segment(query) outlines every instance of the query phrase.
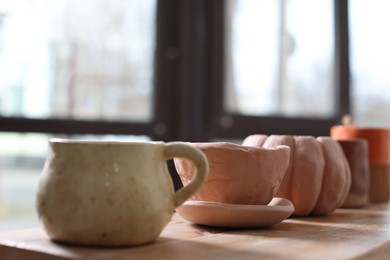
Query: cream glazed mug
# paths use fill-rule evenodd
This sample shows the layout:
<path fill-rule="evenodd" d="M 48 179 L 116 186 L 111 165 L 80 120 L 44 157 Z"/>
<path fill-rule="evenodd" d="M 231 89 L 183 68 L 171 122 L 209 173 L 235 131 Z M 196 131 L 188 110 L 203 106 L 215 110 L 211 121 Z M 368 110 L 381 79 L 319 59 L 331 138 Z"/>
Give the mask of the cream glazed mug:
<path fill-rule="evenodd" d="M 207 158 L 201 150 L 187 144 L 179 142 L 164 143 L 160 142 L 79 141 L 64 139 L 50 139 L 49 144 L 49 151 L 40 177 L 36 201 L 37 212 L 44 229 L 50 238 L 57 241 L 83 245 L 106 246 L 122 246 L 139 245 L 149 243 L 156 239 L 170 220 L 176 208 L 189 198 L 200 188 L 207 178 L 209 168 Z M 166 161 L 172 158 L 186 158 L 192 161 L 197 169 L 197 173 L 190 183 L 175 192 Z"/>

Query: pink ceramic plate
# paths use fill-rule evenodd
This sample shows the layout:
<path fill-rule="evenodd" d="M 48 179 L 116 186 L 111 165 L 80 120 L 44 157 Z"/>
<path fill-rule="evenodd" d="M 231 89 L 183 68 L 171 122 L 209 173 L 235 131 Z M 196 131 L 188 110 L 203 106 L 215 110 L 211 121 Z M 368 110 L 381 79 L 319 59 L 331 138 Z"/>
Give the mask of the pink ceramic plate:
<path fill-rule="evenodd" d="M 186 201 L 183 205 L 176 209 L 180 216 L 187 220 L 197 224 L 220 227 L 246 228 L 255 227 L 264 227 L 276 224 L 289 217 L 294 212 L 294 207 L 290 200 L 280 198 L 273 198 L 271 202 L 267 205 L 250 205 L 228 204 L 216 202 L 198 201 Z"/>

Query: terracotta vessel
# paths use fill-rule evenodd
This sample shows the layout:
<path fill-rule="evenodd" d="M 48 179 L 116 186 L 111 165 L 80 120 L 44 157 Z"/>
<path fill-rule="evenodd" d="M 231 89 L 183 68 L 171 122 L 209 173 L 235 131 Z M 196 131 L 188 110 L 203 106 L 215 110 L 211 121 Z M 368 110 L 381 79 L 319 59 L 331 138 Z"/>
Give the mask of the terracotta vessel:
<path fill-rule="evenodd" d="M 368 150 L 368 142 L 363 139 L 356 139 L 352 140 L 339 140 L 338 142 L 343 150 L 351 170 L 351 186 L 348 194 L 346 199 L 341 207 L 348 208 L 356 208 L 365 206 L 368 202 L 369 190 L 369 185 L 370 177 L 369 173 Z"/>
<path fill-rule="evenodd" d="M 221 202 L 223 203 L 236 204 L 267 205 L 273 198 L 279 186 L 288 167 L 290 148 L 287 146 L 277 146 L 273 148 L 266 148 L 248 147 L 231 143 L 223 142 L 213 142 L 209 143 L 192 143 L 190 144 L 200 149 L 207 156 L 210 167 L 209 176 L 205 183 L 196 194 L 190 200 Z M 192 179 L 195 172 L 195 168 L 193 164 L 185 159 L 180 159 L 174 158 L 176 168 L 183 183 L 185 185 Z"/>
<path fill-rule="evenodd" d="M 369 146 L 369 161 L 371 165 L 384 166 L 390 166 L 390 129 L 382 128 L 369 128 L 353 126 L 348 126 L 338 125 L 331 128 L 331 137 L 338 140 L 364 139 L 368 140 Z"/>
<path fill-rule="evenodd" d="M 338 125 L 332 127 L 330 131 L 332 138 L 339 140 L 345 140 L 364 139 L 368 141 L 370 174 L 369 202 L 388 202 L 390 198 L 390 129 L 384 128 L 372 128 L 360 127 L 352 125 Z"/>
<path fill-rule="evenodd" d="M 336 208 L 340 207 L 347 196 L 350 188 L 351 180 L 351 175 L 348 163 L 346 159 L 343 151 L 337 142 L 329 137 L 297 136 L 291 135 L 272 135 L 270 136 L 257 134 L 249 136 L 244 140 L 243 144 L 256 147 L 273 147 L 277 145 L 288 145 L 290 148 L 290 163 L 279 189 L 275 195 L 292 201 L 295 207 L 294 216 L 320 215 L 326 215 L 332 213 Z"/>

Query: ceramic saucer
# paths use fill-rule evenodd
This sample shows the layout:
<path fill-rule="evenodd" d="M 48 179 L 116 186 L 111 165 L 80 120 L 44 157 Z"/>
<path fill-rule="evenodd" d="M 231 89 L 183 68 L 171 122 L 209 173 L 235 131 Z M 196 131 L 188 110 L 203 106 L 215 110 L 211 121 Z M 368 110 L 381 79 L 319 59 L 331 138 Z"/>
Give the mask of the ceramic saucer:
<path fill-rule="evenodd" d="M 273 198 L 271 202 L 267 205 L 252 205 L 228 204 L 216 202 L 200 201 L 187 201 L 181 206 L 176 209 L 179 215 L 185 219 L 194 223 L 199 224 L 218 227 L 224 227 L 243 228 L 264 227 L 273 225 L 278 223 L 289 217 L 295 210 L 291 201 L 281 198 Z"/>

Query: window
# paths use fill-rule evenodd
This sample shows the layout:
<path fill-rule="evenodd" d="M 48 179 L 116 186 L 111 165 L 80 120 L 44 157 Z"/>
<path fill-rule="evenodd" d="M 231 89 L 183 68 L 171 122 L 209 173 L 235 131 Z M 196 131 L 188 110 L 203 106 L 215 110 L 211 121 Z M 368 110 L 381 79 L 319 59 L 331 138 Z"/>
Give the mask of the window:
<path fill-rule="evenodd" d="M 313 117 L 324 118 L 334 116 L 335 108 L 334 60 L 334 9 L 332 0 L 311 1 L 305 0 L 259 1 L 253 0 L 228 0 L 226 4 L 226 24 L 225 45 L 225 85 L 225 106 L 229 112 L 247 115 L 280 115 L 290 117 Z"/>
<path fill-rule="evenodd" d="M 4 14 L 5 18 L 2 27 L 1 73 L 0 84 L 0 110 L 3 116 L 19 116 L 37 118 L 70 118 L 92 120 L 111 120 L 150 121 L 152 116 L 153 70 L 155 43 L 155 16 L 156 4 L 154 0 L 140 1 L 82 1 L 47 1 L 13 0 Z"/>
<path fill-rule="evenodd" d="M 329 135 L 329 128 L 333 125 L 339 123 L 342 116 L 350 112 L 349 95 L 348 46 L 347 15 L 347 1 L 334 1 L 326 0 L 313 2 L 304 0 L 254 1 L 248 0 L 227 0 L 220 2 L 221 8 L 214 7 L 218 10 L 224 10 L 222 14 L 216 15 L 213 21 L 219 29 L 223 29 L 221 34 L 215 33 L 211 35 L 216 46 L 209 55 L 218 56 L 213 66 L 223 68 L 222 72 L 214 68 L 208 69 L 218 78 L 211 83 L 213 89 L 211 107 L 213 107 L 208 123 L 209 136 L 233 138 L 239 138 L 253 133 L 276 134 L 292 134 Z M 224 24 L 223 28 L 217 25 Z"/>
<path fill-rule="evenodd" d="M 354 119 L 357 124 L 374 127 L 390 127 L 390 75 L 387 69 L 390 56 L 390 33 L 388 33 L 387 26 L 390 22 L 390 18 L 387 11 L 390 7 L 390 2 L 385 0 L 375 0 L 371 1 L 357 0 L 351 0 L 349 12 L 351 45 L 351 66 L 352 80 L 351 84 L 352 94 L 352 112 Z"/>

